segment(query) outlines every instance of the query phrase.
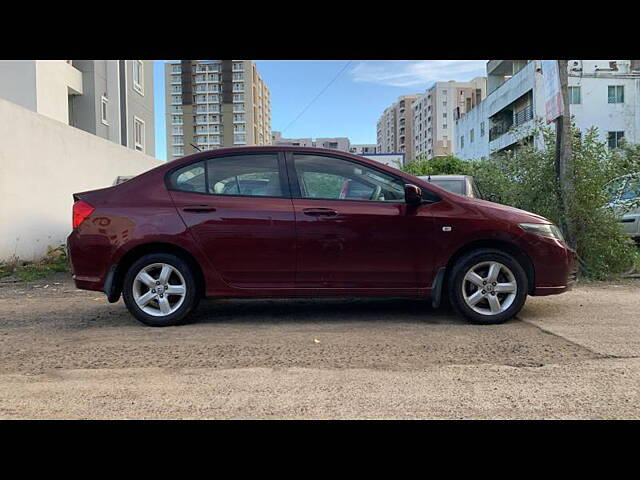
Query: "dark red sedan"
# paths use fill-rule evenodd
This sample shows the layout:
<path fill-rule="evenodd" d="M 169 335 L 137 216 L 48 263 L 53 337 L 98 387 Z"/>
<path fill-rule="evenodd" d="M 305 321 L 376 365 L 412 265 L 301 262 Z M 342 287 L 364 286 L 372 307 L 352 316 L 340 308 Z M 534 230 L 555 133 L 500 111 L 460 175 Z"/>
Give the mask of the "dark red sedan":
<path fill-rule="evenodd" d="M 436 308 L 445 295 L 458 313 L 475 323 L 496 324 L 512 318 L 522 307 L 527 296 L 564 293 L 575 278 L 574 252 L 567 247 L 558 228 L 543 217 L 514 208 L 453 194 L 435 185 L 369 159 L 332 150 L 292 147 L 246 147 L 203 152 L 167 163 L 114 187 L 74 194 L 73 230 L 67 240 L 77 288 L 104 292 L 112 303 L 122 295 L 131 314 L 149 326 L 166 326 L 185 322 L 202 297 L 386 296 L 429 297 Z"/>

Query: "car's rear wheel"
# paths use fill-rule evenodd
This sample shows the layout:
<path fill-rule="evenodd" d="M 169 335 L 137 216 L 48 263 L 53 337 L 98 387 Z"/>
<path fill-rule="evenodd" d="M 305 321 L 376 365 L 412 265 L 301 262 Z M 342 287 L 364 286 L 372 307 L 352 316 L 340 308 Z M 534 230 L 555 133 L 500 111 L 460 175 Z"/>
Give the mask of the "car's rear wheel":
<path fill-rule="evenodd" d="M 199 298 L 196 280 L 191 267 L 185 260 L 173 254 L 161 253 L 146 254 L 133 263 L 126 273 L 123 288 L 123 298 L 128 309 L 138 320 L 147 325 L 156 327 L 177 325 L 185 322 L 192 311 L 196 308 Z"/>
<path fill-rule="evenodd" d="M 497 324 L 505 322 L 517 314 L 525 303 L 528 290 L 527 274 L 517 260 L 507 253 L 493 249 L 479 249 L 466 254 L 455 263 L 449 277 L 449 297 L 455 312 L 474 323 L 481 324 Z"/>

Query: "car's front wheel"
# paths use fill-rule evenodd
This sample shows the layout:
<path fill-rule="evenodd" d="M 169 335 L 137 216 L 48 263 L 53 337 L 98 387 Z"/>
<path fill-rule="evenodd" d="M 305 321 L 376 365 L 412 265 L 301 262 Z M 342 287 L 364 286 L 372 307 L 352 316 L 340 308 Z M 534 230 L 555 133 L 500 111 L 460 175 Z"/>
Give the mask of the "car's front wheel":
<path fill-rule="evenodd" d="M 196 308 L 199 298 L 196 280 L 191 267 L 185 260 L 173 254 L 161 253 L 146 254 L 133 263 L 126 273 L 123 288 L 123 298 L 128 309 L 138 320 L 147 325 L 156 327 L 176 325 L 185 322 L 192 311 Z"/>
<path fill-rule="evenodd" d="M 528 290 L 527 275 L 518 261 L 507 253 L 493 249 L 480 249 L 471 252 L 460 258 L 453 267 L 449 279 L 449 297 L 455 311 L 462 316 L 474 323 L 483 324 L 497 324 L 505 322 L 517 314 L 524 304 Z"/>

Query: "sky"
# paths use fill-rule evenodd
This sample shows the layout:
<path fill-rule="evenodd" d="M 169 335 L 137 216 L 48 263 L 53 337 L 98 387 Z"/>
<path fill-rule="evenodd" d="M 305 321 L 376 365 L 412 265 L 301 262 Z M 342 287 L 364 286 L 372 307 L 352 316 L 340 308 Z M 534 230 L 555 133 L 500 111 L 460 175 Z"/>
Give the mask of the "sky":
<path fill-rule="evenodd" d="M 348 137 L 352 143 L 376 143 L 376 122 L 386 107 L 396 101 L 399 95 L 423 92 L 437 81 L 466 81 L 485 74 L 486 60 L 353 61 L 283 60 L 257 60 L 256 64 L 260 74 L 270 89 L 272 109 L 272 130 L 281 131 L 284 138 L 317 137 Z M 164 85 L 164 61 L 155 61 L 154 66 L 154 79 L 156 146 L 156 157 L 166 160 L 166 147 Z"/>

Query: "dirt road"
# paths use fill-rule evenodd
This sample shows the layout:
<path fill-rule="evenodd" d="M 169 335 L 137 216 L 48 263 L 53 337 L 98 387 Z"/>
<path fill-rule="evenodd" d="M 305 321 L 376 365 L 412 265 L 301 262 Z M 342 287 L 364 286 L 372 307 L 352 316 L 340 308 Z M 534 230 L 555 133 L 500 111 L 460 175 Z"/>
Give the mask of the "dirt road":
<path fill-rule="evenodd" d="M 122 303 L 108 304 L 102 294 L 76 290 L 66 275 L 60 275 L 32 284 L 0 284 L 0 418 L 640 418 L 640 280 L 617 285 L 587 284 L 559 297 L 531 298 L 517 319 L 500 326 L 481 327 L 467 324 L 445 309 L 434 311 L 425 300 L 285 300 L 203 301 L 197 313 L 197 324 L 161 329 L 145 328 L 130 316 Z"/>

